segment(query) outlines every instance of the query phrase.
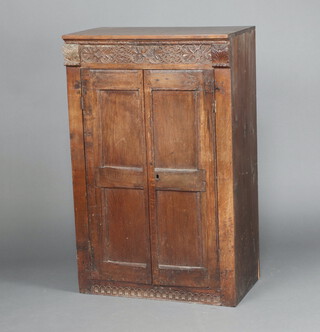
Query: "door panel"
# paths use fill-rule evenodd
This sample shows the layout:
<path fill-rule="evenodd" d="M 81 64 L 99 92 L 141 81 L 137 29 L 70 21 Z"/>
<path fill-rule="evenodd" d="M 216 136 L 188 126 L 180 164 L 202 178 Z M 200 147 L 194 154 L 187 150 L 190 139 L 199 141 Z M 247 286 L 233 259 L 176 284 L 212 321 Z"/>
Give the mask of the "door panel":
<path fill-rule="evenodd" d="M 136 167 L 144 164 L 145 153 L 142 149 L 144 136 L 141 134 L 144 129 L 141 114 L 139 90 L 103 90 L 98 92 L 99 99 L 98 103 L 101 109 L 100 111 L 101 131 L 102 165 L 123 166 L 127 166 Z"/>
<path fill-rule="evenodd" d="M 202 252 L 201 248 L 202 242 L 198 239 L 202 239 L 201 228 L 200 208 L 199 201 L 200 198 L 198 193 L 170 191 L 156 191 L 157 234 L 159 246 L 158 251 L 159 256 L 158 261 L 159 265 L 176 267 L 174 266 L 189 267 L 202 265 Z"/>
<path fill-rule="evenodd" d="M 85 88 L 85 111 L 84 124 L 86 129 L 85 142 L 87 169 L 88 193 L 92 251 L 96 277 L 106 280 L 122 281 L 144 283 L 151 283 L 150 255 L 146 161 L 145 130 L 143 103 L 143 79 L 141 71 L 133 70 L 82 70 L 82 77 Z"/>
<path fill-rule="evenodd" d="M 195 105 L 197 96 L 195 91 L 189 91 L 155 90 L 152 94 L 152 99 L 154 131 L 154 149 L 155 167 L 162 168 L 195 168 L 197 165 L 197 141 L 196 137 L 197 133 L 198 117 L 196 113 Z"/>
<path fill-rule="evenodd" d="M 104 257 L 104 261 L 121 263 L 124 259 L 127 264 L 146 266 L 147 257 L 145 249 L 147 245 L 145 229 L 145 210 L 143 192 L 142 190 L 112 189 L 105 189 L 103 192 L 103 207 L 105 220 L 109 222 L 103 226 L 106 226 L 103 249 L 105 250 Z"/>
<path fill-rule="evenodd" d="M 213 118 L 212 113 L 213 91 L 213 71 L 193 70 L 175 70 L 169 71 L 147 70 L 144 75 L 145 103 L 147 119 L 147 135 L 149 170 L 150 225 L 152 238 L 152 251 L 153 283 L 159 285 L 185 286 L 196 287 L 209 287 L 213 285 L 217 265 L 216 260 L 214 194 Z"/>
<path fill-rule="evenodd" d="M 102 216 L 103 224 L 101 245 L 103 250 L 102 263 L 100 267 L 102 275 L 108 280 L 144 282 L 145 272 L 149 264 L 150 257 L 146 249 L 149 245 L 149 241 L 147 238 L 146 217 L 145 213 L 144 194 L 143 190 L 119 189 L 111 189 L 109 188 L 102 191 L 102 206 L 103 212 Z"/>
<path fill-rule="evenodd" d="M 168 278 L 172 278 L 170 274 L 174 274 L 174 278 L 178 281 L 178 286 L 191 286 L 189 273 L 192 272 L 192 280 L 198 280 L 197 286 L 205 286 L 202 279 L 206 279 L 207 272 L 203 261 L 205 252 L 203 246 L 203 238 L 201 220 L 200 194 L 196 192 L 156 191 L 156 226 L 158 249 L 158 267 L 160 271 L 158 276 L 157 283 L 162 284 L 168 284 Z"/>

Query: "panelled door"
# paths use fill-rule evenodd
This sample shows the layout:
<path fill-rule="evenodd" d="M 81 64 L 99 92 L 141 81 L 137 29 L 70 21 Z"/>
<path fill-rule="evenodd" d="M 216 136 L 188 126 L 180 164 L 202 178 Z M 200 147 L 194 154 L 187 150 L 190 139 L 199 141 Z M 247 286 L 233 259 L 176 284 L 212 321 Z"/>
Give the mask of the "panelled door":
<path fill-rule="evenodd" d="M 152 241 L 152 253 L 153 283 L 159 285 L 208 287 L 215 271 L 214 198 L 214 171 L 212 111 L 213 95 L 213 71 L 193 70 L 176 70 L 172 71 L 158 70 L 147 70 L 144 77 L 145 93 L 145 107 L 147 118 L 147 140 L 148 144 L 150 221 Z"/>
<path fill-rule="evenodd" d="M 144 283 L 151 284 L 151 269 L 149 231 L 148 193 L 147 183 L 145 129 L 143 101 L 143 72 L 136 70 L 129 71 L 115 70 L 82 70 L 84 102 L 84 128 L 87 175 L 88 209 L 90 218 L 91 248 L 93 260 L 100 279 Z"/>
<path fill-rule="evenodd" d="M 214 181 L 213 78 L 213 70 L 95 70 L 83 69 L 82 73 L 84 101 L 84 119 L 88 198 L 90 221 L 92 255 L 97 277 L 107 280 L 174 286 L 207 287 L 214 286 L 216 269 L 215 202 Z"/>

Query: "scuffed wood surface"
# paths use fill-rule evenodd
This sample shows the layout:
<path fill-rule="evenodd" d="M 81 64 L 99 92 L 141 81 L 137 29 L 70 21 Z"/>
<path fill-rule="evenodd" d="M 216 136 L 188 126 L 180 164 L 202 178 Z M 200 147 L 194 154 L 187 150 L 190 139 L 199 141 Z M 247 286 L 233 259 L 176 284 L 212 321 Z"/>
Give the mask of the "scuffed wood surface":
<path fill-rule="evenodd" d="M 256 83 L 255 60 L 255 31 L 251 31 L 235 37 L 232 41 L 232 49 L 233 63 L 231 71 L 232 75 L 232 100 L 233 154 L 234 202 L 235 224 L 235 258 L 237 299 L 238 303 L 258 279 L 259 269 L 259 243 L 258 220 L 258 194 L 257 171 L 257 141 L 256 106 Z"/>
<path fill-rule="evenodd" d="M 256 101 L 255 92 L 255 36 L 253 27 L 235 27 L 230 29 L 184 28 L 175 29 L 176 35 L 168 35 L 170 28 L 131 30 L 117 28 L 92 30 L 64 36 L 67 43 L 65 55 L 67 68 L 69 113 L 79 280 L 80 291 L 86 293 L 153 298 L 235 306 L 258 279 L 259 259 L 257 175 Z"/>
<path fill-rule="evenodd" d="M 80 290 L 85 289 L 86 288 L 90 270 L 89 248 L 90 244 L 88 228 L 88 218 L 86 194 L 86 180 L 85 157 L 83 138 L 83 128 L 82 111 L 80 107 L 81 87 L 80 69 L 76 67 L 67 67 L 67 83 L 68 101 L 69 119 L 70 141 L 72 169 L 74 206 L 76 233 L 77 256 L 79 285 Z"/>

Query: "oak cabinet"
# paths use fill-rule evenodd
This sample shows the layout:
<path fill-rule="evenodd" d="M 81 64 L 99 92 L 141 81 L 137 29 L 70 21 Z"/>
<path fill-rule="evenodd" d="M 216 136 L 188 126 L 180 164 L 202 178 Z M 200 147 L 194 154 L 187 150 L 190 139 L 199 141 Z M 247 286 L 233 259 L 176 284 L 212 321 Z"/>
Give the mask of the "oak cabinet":
<path fill-rule="evenodd" d="M 64 53 L 67 70 L 69 113 L 79 280 L 80 291 L 87 293 L 175 300 L 235 306 L 258 279 L 259 261 L 258 232 L 255 73 L 255 27 L 221 27 L 217 28 L 100 28 L 64 35 Z"/>

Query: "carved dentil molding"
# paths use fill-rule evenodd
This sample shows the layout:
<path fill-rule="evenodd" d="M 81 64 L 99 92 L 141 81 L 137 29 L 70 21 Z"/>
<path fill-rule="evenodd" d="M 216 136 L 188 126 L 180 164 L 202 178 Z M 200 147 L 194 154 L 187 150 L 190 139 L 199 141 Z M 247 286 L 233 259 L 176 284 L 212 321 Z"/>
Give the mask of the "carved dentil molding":
<path fill-rule="evenodd" d="M 69 66 L 78 66 L 80 65 L 80 61 L 79 46 L 78 44 L 64 44 L 63 47 L 64 65 Z"/>
<path fill-rule="evenodd" d="M 213 294 L 207 293 L 202 293 L 190 292 L 182 290 L 177 291 L 169 288 L 155 287 L 144 289 L 136 287 L 122 287 L 111 285 L 92 285 L 90 289 L 90 293 L 95 294 L 129 297 L 142 298 L 171 300 L 203 303 L 220 305 L 220 298 Z"/>

